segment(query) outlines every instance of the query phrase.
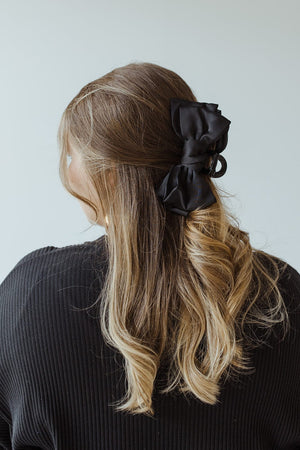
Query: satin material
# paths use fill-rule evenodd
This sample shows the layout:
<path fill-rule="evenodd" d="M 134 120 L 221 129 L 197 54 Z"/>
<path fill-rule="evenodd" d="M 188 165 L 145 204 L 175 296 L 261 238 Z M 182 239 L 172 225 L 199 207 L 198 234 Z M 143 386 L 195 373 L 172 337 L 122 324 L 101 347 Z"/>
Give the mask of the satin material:
<path fill-rule="evenodd" d="M 219 177 L 226 173 L 227 164 L 225 158 L 220 153 L 226 148 L 228 140 L 228 132 L 231 121 L 222 115 L 216 103 L 193 102 L 177 98 L 170 98 L 170 104 L 171 118 L 173 130 L 183 143 L 183 153 L 179 164 L 172 166 L 160 184 L 155 190 L 157 195 L 167 209 L 179 215 L 187 216 L 189 212 L 198 208 L 206 208 L 216 201 L 208 182 L 206 176 Z M 205 168 L 206 160 L 214 154 L 213 161 L 209 169 Z M 219 159 L 222 165 L 221 169 L 215 173 L 215 169 Z M 208 149 L 215 143 L 214 151 Z"/>

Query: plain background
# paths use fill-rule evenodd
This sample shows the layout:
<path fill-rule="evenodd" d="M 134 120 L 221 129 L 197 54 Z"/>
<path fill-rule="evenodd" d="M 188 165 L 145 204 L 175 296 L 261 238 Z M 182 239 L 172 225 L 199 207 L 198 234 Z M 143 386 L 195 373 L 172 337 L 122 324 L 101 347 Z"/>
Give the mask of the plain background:
<path fill-rule="evenodd" d="M 62 186 L 58 173 L 57 129 L 63 110 L 84 85 L 117 67 L 133 62 L 153 62 L 175 71 L 189 84 L 199 101 L 217 103 L 223 114 L 232 121 L 227 146 L 223 153 L 228 165 L 226 174 L 214 182 L 235 196 L 229 201 L 232 212 L 238 217 L 241 228 L 249 233 L 252 245 L 279 256 L 300 271 L 298 234 L 299 226 L 299 124 L 299 22 L 300 4 L 298 0 L 276 1 L 272 0 L 186 1 L 170 0 L 145 2 L 125 1 L 9 0 L 1 3 L 1 181 L 1 258 L 0 277 L 2 281 L 22 257 L 33 250 L 50 245 L 60 247 L 95 239 L 105 233 L 105 228 L 90 225 L 79 204 Z"/>

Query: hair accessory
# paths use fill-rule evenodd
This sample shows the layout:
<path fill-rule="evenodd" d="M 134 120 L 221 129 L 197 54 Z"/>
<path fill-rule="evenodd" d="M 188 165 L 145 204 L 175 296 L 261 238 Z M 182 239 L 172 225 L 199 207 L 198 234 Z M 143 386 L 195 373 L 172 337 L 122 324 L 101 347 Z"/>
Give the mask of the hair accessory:
<path fill-rule="evenodd" d="M 170 98 L 170 105 L 172 126 L 176 134 L 183 141 L 183 153 L 179 164 L 173 165 L 159 186 L 154 190 L 167 209 L 177 214 L 187 216 L 189 212 L 199 207 L 203 209 L 209 206 L 216 201 L 205 175 L 217 178 L 221 176 L 226 172 L 227 166 L 226 160 L 220 153 L 226 148 L 228 140 L 228 132 L 231 121 L 221 115 L 221 110 L 217 109 L 219 104 L 194 102 L 177 98 Z M 214 156 L 209 168 L 204 167 L 211 156 Z M 223 167 L 216 173 L 218 159 Z M 210 149 L 215 143 L 215 149 Z"/>

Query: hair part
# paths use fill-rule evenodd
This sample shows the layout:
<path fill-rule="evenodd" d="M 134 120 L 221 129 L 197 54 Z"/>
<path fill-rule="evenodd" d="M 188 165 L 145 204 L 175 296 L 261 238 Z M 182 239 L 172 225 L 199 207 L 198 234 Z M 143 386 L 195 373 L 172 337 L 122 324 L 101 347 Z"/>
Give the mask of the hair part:
<path fill-rule="evenodd" d="M 277 282 L 287 266 L 286 262 L 251 246 L 248 233 L 242 230 L 223 200 L 228 195 L 207 178 L 217 201 L 207 208 L 194 210 L 186 217 L 174 214 L 164 208 L 155 193 L 155 189 L 172 165 L 178 163 L 183 145 L 172 129 L 169 108 L 169 98 L 174 97 L 197 101 L 191 89 L 177 73 L 155 64 L 142 62 L 129 64 L 115 69 L 100 78 L 85 85 L 69 104 L 62 115 L 58 136 L 60 151 L 60 177 L 65 188 L 73 195 L 91 206 L 97 217 L 99 213 L 108 215 L 109 225 L 105 241 L 108 254 L 108 267 L 102 290 L 94 303 L 99 307 L 99 320 L 105 342 L 123 355 L 128 389 L 124 398 L 115 403 L 116 410 L 153 416 L 152 397 L 156 375 L 161 364 L 166 363 L 168 370 L 168 384 L 160 393 L 169 393 L 177 388 L 185 395 L 190 393 L 205 403 L 212 405 L 217 404 L 221 379 L 233 379 L 253 369 L 248 350 L 267 342 L 273 325 L 281 324 L 285 335 L 289 328 L 289 317 Z M 73 191 L 68 181 L 66 158 L 70 141 L 80 150 L 86 171 L 98 194 L 97 205 Z M 253 333 L 254 328 L 267 330 L 264 339 Z M 109 181 L 111 174 L 114 180 L 113 189 Z"/>

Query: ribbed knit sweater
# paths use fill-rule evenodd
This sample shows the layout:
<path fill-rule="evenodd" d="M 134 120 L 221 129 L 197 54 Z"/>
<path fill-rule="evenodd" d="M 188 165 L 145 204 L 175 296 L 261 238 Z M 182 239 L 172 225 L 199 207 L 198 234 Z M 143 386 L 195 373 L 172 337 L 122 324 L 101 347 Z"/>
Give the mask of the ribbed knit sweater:
<path fill-rule="evenodd" d="M 260 346 L 252 351 L 252 365 L 256 367 L 254 373 L 242 376 L 239 382 L 225 381 L 216 405 L 207 405 L 192 395 L 186 397 L 178 391 L 165 394 L 159 392 L 164 386 L 165 367 L 161 366 L 156 378 L 153 396 L 154 417 L 117 412 L 110 404 L 122 398 L 126 391 L 124 363 L 122 355 L 104 343 L 98 319 L 89 311 L 76 310 L 88 306 L 94 302 L 101 288 L 108 264 L 104 235 L 97 240 L 59 248 L 48 246 L 30 252 L 15 265 L 0 286 L 0 448 L 17 450 L 34 449 L 79 450 L 271 450 L 293 450 L 300 449 L 300 276 L 290 264 L 280 282 L 280 289 L 289 312 L 292 330 L 283 340 L 272 338 L 271 344 Z"/>

